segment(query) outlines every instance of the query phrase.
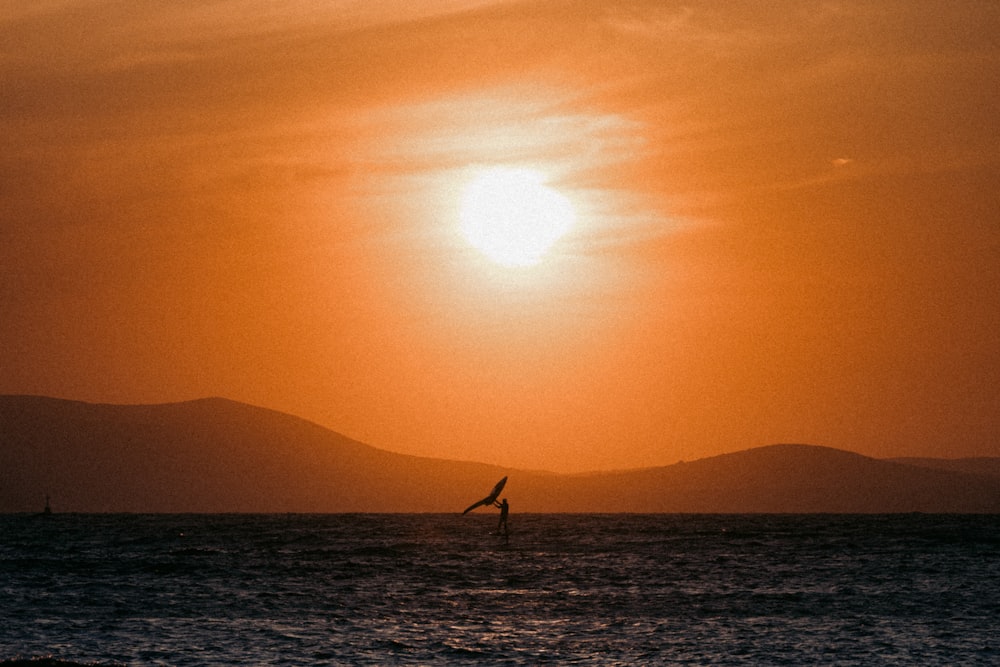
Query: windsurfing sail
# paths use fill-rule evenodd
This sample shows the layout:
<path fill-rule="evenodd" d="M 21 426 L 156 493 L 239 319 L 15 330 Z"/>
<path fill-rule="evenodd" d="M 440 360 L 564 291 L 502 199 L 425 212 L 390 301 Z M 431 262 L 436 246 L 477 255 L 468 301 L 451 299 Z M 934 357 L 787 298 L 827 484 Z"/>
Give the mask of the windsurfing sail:
<path fill-rule="evenodd" d="M 464 511 L 463 515 L 478 507 L 492 505 L 496 500 L 503 489 L 507 481 L 507 476 L 504 476 L 494 487 L 488 496 L 479 501 L 475 502 Z"/>

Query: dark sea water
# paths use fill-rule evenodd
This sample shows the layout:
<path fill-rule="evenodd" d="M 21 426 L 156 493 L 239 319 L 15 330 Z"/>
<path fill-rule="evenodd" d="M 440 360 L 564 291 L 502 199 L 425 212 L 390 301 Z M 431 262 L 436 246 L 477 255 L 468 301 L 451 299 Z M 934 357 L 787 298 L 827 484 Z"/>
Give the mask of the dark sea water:
<path fill-rule="evenodd" d="M 122 515 L 0 516 L 0 659 L 46 655 L 67 660 L 137 665 L 686 664 L 711 665 L 907 664 L 1000 665 L 1000 516 L 512 515 L 510 542 L 491 534 L 497 516 L 485 512 L 480 515 Z"/>

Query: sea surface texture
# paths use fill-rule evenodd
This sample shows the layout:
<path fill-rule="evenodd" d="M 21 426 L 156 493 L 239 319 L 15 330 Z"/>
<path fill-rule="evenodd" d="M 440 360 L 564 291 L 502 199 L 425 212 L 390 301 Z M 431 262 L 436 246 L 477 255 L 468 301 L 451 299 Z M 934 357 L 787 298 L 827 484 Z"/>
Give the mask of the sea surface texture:
<path fill-rule="evenodd" d="M 496 512 L 467 515 L 0 515 L 0 660 L 45 655 L 64 660 L 137 665 L 289 665 L 536 664 L 859 665 L 1000 665 L 1000 516 L 870 515 L 511 515 L 509 539 L 494 535 Z"/>

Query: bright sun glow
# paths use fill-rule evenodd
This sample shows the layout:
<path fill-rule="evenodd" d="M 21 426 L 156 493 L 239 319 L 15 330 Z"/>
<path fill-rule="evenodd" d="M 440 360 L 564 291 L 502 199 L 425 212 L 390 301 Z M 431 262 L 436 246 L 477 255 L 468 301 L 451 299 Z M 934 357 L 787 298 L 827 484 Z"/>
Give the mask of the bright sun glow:
<path fill-rule="evenodd" d="M 546 176 L 539 171 L 522 168 L 497 167 L 480 172 L 463 190 L 460 208 L 461 231 L 469 243 L 497 264 L 510 267 L 522 267 L 536 265 L 549 250 L 572 226 L 575 220 L 575 212 L 568 198 L 546 184 Z"/>

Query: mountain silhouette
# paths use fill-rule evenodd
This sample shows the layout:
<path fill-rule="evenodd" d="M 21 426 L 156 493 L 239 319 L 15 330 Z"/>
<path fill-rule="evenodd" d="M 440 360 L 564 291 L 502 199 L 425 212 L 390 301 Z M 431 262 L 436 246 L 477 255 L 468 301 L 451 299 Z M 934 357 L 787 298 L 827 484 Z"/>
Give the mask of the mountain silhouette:
<path fill-rule="evenodd" d="M 941 459 L 880 460 L 841 450 L 807 445 L 772 445 L 658 468 L 566 475 L 398 454 L 368 446 L 305 420 L 279 412 L 219 398 L 157 405 L 104 405 L 42 397 L 0 395 L 0 512 L 37 512 L 48 493 L 57 512 L 458 512 L 489 490 L 504 474 L 510 478 L 506 491 L 514 512 L 709 512 L 713 513 L 798 512 L 876 513 L 891 512 L 1000 512 L 1000 486 L 991 474 L 999 459 L 962 459 L 960 464 Z"/>
<path fill-rule="evenodd" d="M 989 477 L 1000 480 L 1000 458 L 994 457 L 975 457 L 952 459 L 909 457 L 888 459 L 892 461 L 922 467 L 940 470 L 945 470 Z"/>

